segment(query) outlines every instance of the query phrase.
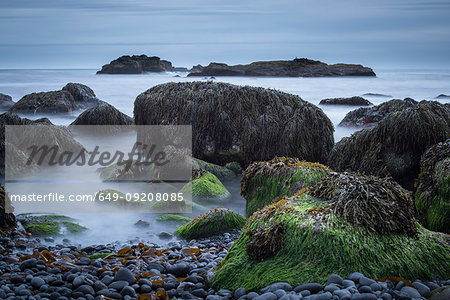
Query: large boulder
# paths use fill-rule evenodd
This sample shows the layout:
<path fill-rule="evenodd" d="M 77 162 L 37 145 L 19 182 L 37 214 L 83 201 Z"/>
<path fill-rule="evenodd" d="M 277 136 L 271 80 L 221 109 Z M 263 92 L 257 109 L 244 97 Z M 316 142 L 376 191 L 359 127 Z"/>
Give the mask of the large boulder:
<path fill-rule="evenodd" d="M 417 106 L 418 102 L 410 98 L 405 98 L 404 100 L 394 99 L 383 103 L 379 105 L 367 108 L 359 108 L 355 110 L 349 112 L 339 124 L 339 126 L 352 127 L 369 127 L 373 126 L 380 121 L 386 117 L 390 113 L 398 111 L 402 111 L 408 108 Z"/>
<path fill-rule="evenodd" d="M 450 234 L 450 138 L 444 142 L 439 143 L 431 147 L 422 155 L 420 163 L 420 172 L 418 180 L 417 189 L 415 195 L 415 204 L 421 223 L 426 227 L 432 230 L 444 232 Z"/>
<path fill-rule="evenodd" d="M 187 76 L 264 76 L 287 77 L 312 77 L 335 76 L 376 76 L 372 69 L 361 65 L 349 64 L 337 64 L 331 65 L 318 61 L 302 58 L 297 58 L 291 61 L 263 61 L 255 62 L 245 65 L 236 65 L 232 66 L 222 63 L 211 63 L 207 66 L 195 66 Z"/>
<path fill-rule="evenodd" d="M 423 101 L 418 104 L 406 109 L 389 114 L 374 127 L 361 130 L 348 137 L 344 138 L 335 145 L 328 159 L 328 164 L 333 170 L 340 171 L 349 170 L 363 172 L 380 177 L 391 176 L 398 182 L 408 189 L 413 189 L 413 184 L 419 173 L 419 164 L 421 156 L 431 145 L 444 141 L 450 137 L 450 107 L 434 101 Z"/>
<path fill-rule="evenodd" d="M 270 159 L 277 155 L 285 155 L 311 161 L 325 161 L 328 154 L 334 143 L 333 134 L 334 129 L 331 122 L 321 109 L 303 100 L 297 96 L 274 90 L 247 86 L 243 87 L 225 83 L 205 82 L 186 82 L 182 83 L 169 83 L 156 86 L 139 95 L 136 99 L 134 109 L 134 116 L 136 125 L 161 125 L 165 124 L 192 125 L 193 139 L 193 156 L 200 159 L 221 165 L 235 161 L 245 165 L 254 161 Z"/>
<path fill-rule="evenodd" d="M 33 93 L 26 95 L 23 97 L 11 107 L 9 111 L 13 113 L 36 114 L 61 113 L 70 113 L 70 112 L 95 106 L 96 106 L 105 102 L 98 99 L 90 88 L 84 85 L 77 83 L 68 83 L 62 90 L 46 92 Z"/>
<path fill-rule="evenodd" d="M 216 208 L 196 217 L 188 223 L 177 228 L 175 232 L 175 235 L 188 240 L 209 237 L 231 231 L 235 229 L 241 229 L 246 222 L 245 218 L 229 209 L 225 208 Z"/>
<path fill-rule="evenodd" d="M 342 174 L 346 178 L 341 181 L 338 174 L 324 177 L 319 185 L 330 190 L 331 199 L 318 199 L 318 195 L 306 189 L 291 197 L 286 197 L 258 211 L 249 218 L 239 238 L 233 245 L 226 256 L 217 267 L 212 286 L 215 290 L 244 288 L 257 291 L 262 288 L 277 282 L 288 282 L 292 287 L 309 281 L 324 285 L 331 274 L 336 274 L 345 279 L 352 272 L 359 272 L 370 278 L 384 278 L 399 277 L 407 279 L 431 280 L 437 278 L 447 278 L 450 273 L 450 244 L 446 235 L 429 231 L 413 221 L 411 207 L 412 201 L 408 192 L 394 182 L 373 177 L 361 177 L 356 174 Z M 364 222 L 365 219 L 377 221 L 377 223 Z M 329 184 L 321 183 L 329 180 Z"/>
<path fill-rule="evenodd" d="M 162 60 L 160 58 L 155 56 L 149 57 L 146 55 L 136 55 L 130 56 L 126 56 L 122 56 L 117 59 L 110 62 L 109 64 L 103 65 L 101 70 L 96 73 L 99 74 L 139 74 L 147 72 L 158 72 L 173 71 L 173 67 L 170 61 Z"/>
<path fill-rule="evenodd" d="M 309 186 L 315 185 L 322 177 L 331 170 L 327 167 L 318 163 L 305 162 L 294 158 L 282 157 L 276 157 L 269 161 L 255 162 L 248 166 L 243 173 L 241 184 L 241 194 L 246 200 L 246 212 L 247 216 L 251 216 L 254 212 L 263 207 L 270 204 L 279 197 L 286 196 L 291 196 L 298 191 Z"/>
<path fill-rule="evenodd" d="M 8 95 L 0 93 L 0 110 L 7 110 L 11 108 L 14 104 L 15 102 L 12 101 L 12 97 Z"/>
<path fill-rule="evenodd" d="M 88 109 L 78 116 L 75 121 L 70 124 L 73 125 L 133 125 L 133 119 L 118 110 L 114 106 L 107 104 L 102 104 Z"/>
<path fill-rule="evenodd" d="M 321 105 L 338 105 L 357 106 L 369 106 L 374 104 L 362 97 L 356 96 L 353 97 L 345 98 L 331 98 L 323 99 L 318 103 Z"/>

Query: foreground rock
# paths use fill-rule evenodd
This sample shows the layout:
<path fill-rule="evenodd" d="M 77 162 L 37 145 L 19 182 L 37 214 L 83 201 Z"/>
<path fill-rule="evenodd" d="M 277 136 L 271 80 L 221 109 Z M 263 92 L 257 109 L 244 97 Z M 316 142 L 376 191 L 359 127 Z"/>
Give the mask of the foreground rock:
<path fill-rule="evenodd" d="M 429 148 L 421 157 L 420 166 L 421 171 L 418 180 L 417 189 L 415 195 L 415 204 L 421 223 L 426 227 L 432 230 L 450 233 L 450 140 L 446 140 L 445 142 L 439 143 Z"/>
<path fill-rule="evenodd" d="M 321 100 L 319 104 L 324 105 L 338 105 L 357 106 L 369 106 L 374 104 L 372 103 L 366 99 L 363 98 L 358 96 L 353 96 L 355 97 L 345 98 L 329 98 Z"/>
<path fill-rule="evenodd" d="M 158 57 L 155 56 L 149 57 L 146 55 L 135 55 L 131 56 L 122 56 L 117 59 L 112 61 L 108 64 L 104 65 L 101 70 L 96 73 L 99 74 L 139 74 L 149 72 L 158 72 L 173 71 L 174 69 L 170 61 L 162 60 Z"/>
<path fill-rule="evenodd" d="M 114 106 L 107 104 L 102 104 L 104 105 L 99 105 L 92 108 L 88 109 L 78 116 L 75 121 L 70 124 L 72 125 L 133 125 L 133 119 L 119 111 Z"/>
<path fill-rule="evenodd" d="M 241 194 L 246 200 L 246 212 L 248 217 L 261 208 L 272 203 L 278 197 L 291 196 L 298 191 L 306 187 L 314 185 L 325 175 L 331 170 L 329 168 L 320 164 L 300 161 L 298 159 L 282 157 L 277 157 L 269 161 L 257 162 L 250 164 L 243 174 L 241 185 Z"/>
<path fill-rule="evenodd" d="M 334 292 L 342 287 L 356 286 L 346 292 L 339 292 L 341 298 L 346 293 L 346 299 L 363 299 L 364 293 L 383 290 L 383 286 L 362 287 L 376 283 L 362 275 L 364 274 L 370 278 L 415 278 L 423 280 L 448 277 L 450 270 L 450 245 L 445 235 L 429 231 L 413 222 L 410 195 L 396 183 L 374 178 L 358 178 L 358 185 L 362 185 L 356 190 L 353 180 L 337 187 L 331 182 L 330 188 L 332 199 L 318 200 L 316 194 L 312 194 L 306 189 L 289 198 L 286 197 L 258 211 L 250 217 L 242 233 L 217 269 L 212 285 L 215 290 L 224 289 L 232 290 L 243 287 L 249 290 L 257 290 L 278 282 L 284 282 L 292 287 L 308 282 L 315 283 L 295 288 L 296 293 L 305 290 L 311 291 L 306 296 L 320 292 L 327 286 L 320 298 L 307 299 L 332 299 Z M 371 227 L 373 223 L 361 221 L 373 218 L 381 218 L 376 224 L 382 227 Z M 353 272 L 358 272 L 362 274 L 352 274 L 347 281 L 341 280 Z M 403 219 L 411 216 L 407 224 L 403 224 Z M 377 299 L 381 294 L 366 299 Z M 357 290 L 361 295 L 355 296 Z M 377 215 L 379 208 L 382 213 Z M 356 197 L 359 201 L 352 201 Z M 274 286 L 272 292 L 278 288 Z"/>
<path fill-rule="evenodd" d="M 379 105 L 368 108 L 359 108 L 355 110 L 349 112 L 345 117 L 340 123 L 339 126 L 352 127 L 369 127 L 373 126 L 380 121 L 386 117 L 390 113 L 398 111 L 402 111 L 408 108 L 417 106 L 418 102 L 410 98 L 405 98 L 404 100 L 400 100 L 396 99 L 385 102 Z"/>
<path fill-rule="evenodd" d="M 192 124 L 193 138 L 193 156 L 200 159 L 221 165 L 235 161 L 245 166 L 254 161 L 271 159 L 276 155 L 283 155 L 300 158 L 310 161 L 324 161 L 333 145 L 333 125 L 326 115 L 320 109 L 297 96 L 273 90 L 246 86 L 242 87 L 225 83 L 205 82 L 187 82 L 183 83 L 169 83 L 156 86 L 139 95 L 135 100 L 134 115 L 136 125 L 185 124 Z"/>
<path fill-rule="evenodd" d="M 0 93 L 0 110 L 7 110 L 11 108 L 14 104 L 15 102 L 12 101 L 12 97 L 11 96 Z"/>
<path fill-rule="evenodd" d="M 216 208 L 205 213 L 199 216 L 188 223 L 179 227 L 175 232 L 175 235 L 188 240 L 209 237 L 229 232 L 236 229 L 241 229 L 247 220 L 242 216 L 226 208 Z"/>
<path fill-rule="evenodd" d="M 329 65 L 325 63 L 304 58 L 287 61 L 262 61 L 256 62 L 246 65 L 237 65 L 231 66 L 221 63 L 211 63 L 205 67 L 197 67 L 198 72 L 191 72 L 187 76 L 264 76 L 287 77 L 313 77 L 336 76 L 376 76 L 372 69 L 361 65 L 349 64 L 339 64 Z"/>
<path fill-rule="evenodd" d="M 328 165 L 334 170 L 340 171 L 351 170 L 382 177 L 391 176 L 398 182 L 408 189 L 413 190 L 413 184 L 419 173 L 419 164 L 421 156 L 430 146 L 450 138 L 450 107 L 437 102 L 423 101 L 418 104 L 404 110 L 389 114 L 372 128 L 364 129 L 344 138 L 336 144 L 329 156 Z"/>
<path fill-rule="evenodd" d="M 98 99 L 90 88 L 84 85 L 77 83 L 69 83 L 61 90 L 55 91 L 34 93 L 26 95 L 22 98 L 10 108 L 10 112 L 15 113 L 33 114 L 60 113 L 69 113 L 74 111 L 91 107 L 104 103 L 104 102 Z"/>

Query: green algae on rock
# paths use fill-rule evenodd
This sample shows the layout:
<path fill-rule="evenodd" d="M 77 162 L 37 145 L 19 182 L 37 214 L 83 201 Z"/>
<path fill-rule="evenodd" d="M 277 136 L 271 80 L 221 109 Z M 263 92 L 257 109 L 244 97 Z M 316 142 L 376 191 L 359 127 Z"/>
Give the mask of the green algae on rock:
<path fill-rule="evenodd" d="M 226 208 L 217 208 L 200 215 L 186 224 L 181 226 L 174 231 L 175 235 L 188 240 L 212 236 L 220 234 L 236 229 L 241 229 L 247 220 L 242 216 Z"/>
<path fill-rule="evenodd" d="M 68 234 L 74 234 L 83 232 L 87 230 L 87 228 L 76 223 L 74 219 L 63 215 L 41 215 L 25 214 L 21 214 L 17 216 L 17 220 L 21 223 L 25 230 L 33 235 L 38 236 L 52 236 Z"/>
<path fill-rule="evenodd" d="M 225 166 L 221 166 L 198 159 L 194 158 L 192 160 L 192 168 L 193 170 L 198 169 L 202 169 L 211 173 L 221 180 L 231 180 L 237 177 L 233 170 Z"/>
<path fill-rule="evenodd" d="M 422 170 L 419 176 L 417 188 L 415 195 L 415 201 L 416 209 L 418 213 L 420 221 L 424 226 L 432 230 L 450 233 L 450 138 L 444 142 L 439 143 L 429 148 L 422 156 L 420 165 Z"/>
<path fill-rule="evenodd" d="M 219 202 L 232 196 L 231 194 L 217 177 L 213 174 L 204 170 L 194 170 L 193 173 L 192 180 L 183 187 L 180 191 L 180 193 L 190 193 L 192 190 L 192 195 L 193 199 L 200 202 L 204 201 L 213 202 Z"/>
<path fill-rule="evenodd" d="M 269 204 L 278 197 L 285 196 L 291 196 L 297 191 L 301 189 L 315 184 L 326 174 L 331 170 L 327 167 L 320 164 L 301 161 L 295 158 L 281 157 L 276 157 L 270 161 L 256 162 L 247 167 L 243 174 L 241 185 L 241 195 L 245 197 L 246 201 L 246 210 L 247 216 L 251 215 L 257 210 Z"/>
<path fill-rule="evenodd" d="M 410 280 L 414 279 L 429 280 L 438 278 L 445 279 L 450 273 L 450 242 L 447 235 L 430 231 L 416 223 L 417 235 L 413 236 L 402 234 L 382 234 L 371 231 L 362 226 L 356 227 L 339 216 L 333 213 L 332 202 L 318 199 L 310 195 L 306 189 L 289 198 L 286 197 L 255 212 L 248 220 L 240 237 L 233 245 L 224 259 L 217 267 L 212 286 L 215 290 L 244 287 L 248 290 L 257 290 L 276 282 L 288 282 L 293 286 L 308 282 L 317 282 L 323 284 L 332 273 L 345 277 L 354 272 L 360 272 L 371 278 L 401 277 Z M 260 261 L 251 258 L 254 253 L 248 253 L 252 236 L 248 234 L 271 226 L 281 222 L 285 231 L 282 247 L 270 258 Z"/>
<path fill-rule="evenodd" d="M 185 223 L 189 222 L 193 219 L 188 217 L 187 217 L 177 214 L 163 214 L 165 215 L 158 216 L 156 219 L 156 221 L 163 222 L 168 222 Z"/>

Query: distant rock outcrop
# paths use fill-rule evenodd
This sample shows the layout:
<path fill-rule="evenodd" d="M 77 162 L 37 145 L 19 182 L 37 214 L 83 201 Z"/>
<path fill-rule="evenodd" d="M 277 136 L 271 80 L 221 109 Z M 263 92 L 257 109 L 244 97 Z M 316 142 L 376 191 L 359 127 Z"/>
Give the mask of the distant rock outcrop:
<path fill-rule="evenodd" d="M 0 110 L 7 110 L 11 108 L 14 104 L 15 102 L 12 101 L 12 97 L 8 95 L 0 93 Z"/>
<path fill-rule="evenodd" d="M 77 83 L 69 83 L 61 90 L 55 91 L 34 93 L 26 95 L 22 98 L 10 108 L 10 112 L 15 113 L 35 114 L 44 113 L 66 113 L 99 105 L 105 103 L 104 101 L 98 99 L 90 88 L 85 85 Z"/>
<path fill-rule="evenodd" d="M 188 76 L 263 76 L 286 77 L 315 77 L 338 76 L 376 76 L 372 69 L 361 65 L 349 64 L 339 64 L 329 65 L 325 63 L 304 58 L 298 59 L 297 58 L 291 61 L 262 61 L 256 62 L 246 65 L 237 65 L 231 66 L 221 63 L 210 63 L 207 67 L 195 66 L 192 71 Z"/>
<path fill-rule="evenodd" d="M 366 99 L 363 98 L 358 96 L 353 96 L 355 97 L 343 98 L 329 98 L 321 100 L 319 104 L 324 105 L 338 105 L 357 106 L 366 106 L 373 105 L 373 103 L 372 103 Z"/>
<path fill-rule="evenodd" d="M 416 106 L 418 102 L 410 98 L 406 98 L 403 100 L 395 99 L 388 101 L 376 106 L 370 107 L 359 108 L 349 112 L 339 124 L 339 126 L 352 127 L 369 127 L 373 126 L 379 122 L 383 119 L 389 114 L 393 112 L 405 110 L 405 109 Z"/>
<path fill-rule="evenodd" d="M 103 65 L 101 70 L 96 73 L 99 74 L 139 74 L 149 72 L 161 72 L 178 70 L 173 67 L 171 61 L 162 60 L 158 57 L 155 56 L 149 57 L 146 55 L 136 55 L 130 56 L 122 56 L 117 59 L 110 62 L 109 64 Z M 183 71 L 187 71 L 187 69 L 183 69 Z"/>
<path fill-rule="evenodd" d="M 441 94 L 437 96 L 436 99 L 450 99 L 450 95 L 442 94 Z"/>

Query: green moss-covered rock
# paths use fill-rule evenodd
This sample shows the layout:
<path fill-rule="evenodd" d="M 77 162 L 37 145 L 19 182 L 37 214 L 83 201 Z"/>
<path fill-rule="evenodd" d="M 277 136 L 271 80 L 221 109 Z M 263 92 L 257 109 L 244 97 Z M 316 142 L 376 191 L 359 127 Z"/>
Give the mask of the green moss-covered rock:
<path fill-rule="evenodd" d="M 430 148 L 422 155 L 421 162 L 421 172 L 419 176 L 417 189 L 415 195 L 415 201 L 416 209 L 418 213 L 420 221 L 424 226 L 432 230 L 450 233 L 450 139 L 444 142 L 436 144 Z"/>
<path fill-rule="evenodd" d="M 193 180 L 186 184 L 180 191 L 180 193 L 190 193 L 192 190 L 192 197 L 194 201 L 203 202 L 201 201 L 214 202 L 219 202 L 232 196 L 231 194 L 217 177 L 213 174 L 207 171 L 203 170 L 198 171 L 194 171 Z"/>
<path fill-rule="evenodd" d="M 450 273 L 450 247 L 448 236 L 428 230 L 415 222 L 417 233 L 413 236 L 405 234 L 383 234 L 370 230 L 363 226 L 355 227 L 334 210 L 333 201 L 323 201 L 311 196 L 306 190 L 291 197 L 286 197 L 258 211 L 250 217 L 239 239 L 235 242 L 222 262 L 218 266 L 211 286 L 216 290 L 244 287 L 248 290 L 257 290 L 276 282 L 289 282 L 292 286 L 308 282 L 316 282 L 324 284 L 331 274 L 339 274 L 344 278 L 353 272 L 360 272 L 371 278 L 400 277 L 411 280 L 419 279 L 426 280 L 437 278 L 446 279 Z"/>
<path fill-rule="evenodd" d="M 163 214 L 165 215 L 158 216 L 156 219 L 156 221 L 163 222 L 168 222 L 185 223 L 189 222 L 192 220 L 191 218 L 176 214 Z"/>
<path fill-rule="evenodd" d="M 226 164 L 225 163 L 224 167 L 229 169 L 234 172 L 235 175 L 241 175 L 243 170 L 242 169 L 242 168 L 238 162 L 230 162 Z"/>
<path fill-rule="evenodd" d="M 276 157 L 270 161 L 256 162 L 252 164 L 244 171 L 241 183 L 241 195 L 245 197 L 246 201 L 246 208 L 247 216 L 251 215 L 257 210 L 269 204 L 278 197 L 285 196 L 291 196 L 297 191 L 301 189 L 315 184 L 326 174 L 331 170 L 327 167 L 317 163 L 312 163 L 300 161 L 296 158 Z"/>
<path fill-rule="evenodd" d="M 25 230 L 33 235 L 38 236 L 53 236 L 67 234 L 74 234 L 83 232 L 87 230 L 87 228 L 76 223 L 74 219 L 66 216 L 60 215 L 42 215 L 22 214 L 17 216 L 18 222 L 19 220 Z"/>
<path fill-rule="evenodd" d="M 212 210 L 211 210 L 206 213 L 199 216 L 188 223 L 179 227 L 174 234 L 187 240 L 207 237 L 225 233 L 234 229 L 239 229 L 243 227 L 246 221 L 244 217 L 226 208 L 217 208 Z"/>
<path fill-rule="evenodd" d="M 237 177 L 233 170 L 225 166 L 221 166 L 198 159 L 194 158 L 193 157 L 192 164 L 192 168 L 193 170 L 198 169 L 202 169 L 211 173 L 221 180 L 231 180 Z"/>

